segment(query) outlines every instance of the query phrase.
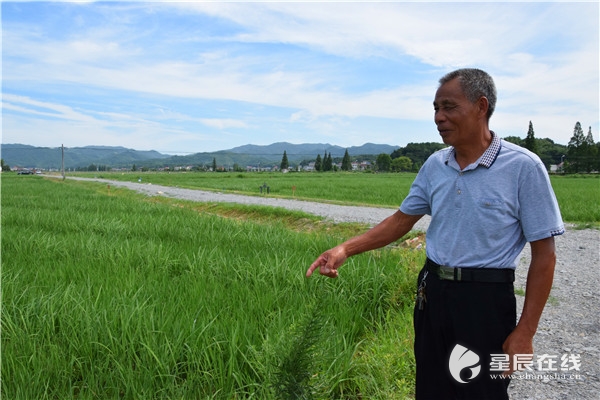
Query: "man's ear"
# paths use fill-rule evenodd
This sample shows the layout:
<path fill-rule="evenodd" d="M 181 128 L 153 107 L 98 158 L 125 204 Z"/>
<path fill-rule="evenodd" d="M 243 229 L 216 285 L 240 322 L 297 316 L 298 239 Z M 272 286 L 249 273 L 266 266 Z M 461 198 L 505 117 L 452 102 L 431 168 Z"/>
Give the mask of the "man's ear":
<path fill-rule="evenodd" d="M 488 97 L 482 96 L 477 100 L 477 105 L 479 109 L 479 113 L 481 117 L 487 118 L 487 114 L 489 107 L 489 102 L 487 98 Z"/>

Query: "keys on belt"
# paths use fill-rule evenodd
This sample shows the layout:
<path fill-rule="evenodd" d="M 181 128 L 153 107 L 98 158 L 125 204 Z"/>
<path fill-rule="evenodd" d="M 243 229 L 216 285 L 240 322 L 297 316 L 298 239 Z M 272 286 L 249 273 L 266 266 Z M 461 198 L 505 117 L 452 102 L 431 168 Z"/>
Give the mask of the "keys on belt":
<path fill-rule="evenodd" d="M 427 302 L 426 293 L 426 279 L 429 272 L 430 271 L 425 271 L 417 290 L 416 302 L 419 310 L 423 310 L 425 305 L 423 304 Z"/>

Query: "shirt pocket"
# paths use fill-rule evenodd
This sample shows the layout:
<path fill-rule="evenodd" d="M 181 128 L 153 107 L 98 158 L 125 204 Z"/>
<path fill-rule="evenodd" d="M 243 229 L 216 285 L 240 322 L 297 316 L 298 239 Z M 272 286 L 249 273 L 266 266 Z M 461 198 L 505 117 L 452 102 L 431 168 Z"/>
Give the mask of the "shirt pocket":
<path fill-rule="evenodd" d="M 518 227 L 518 220 L 513 211 L 509 199 L 486 197 L 476 199 L 476 209 L 474 213 L 474 222 L 483 232 L 491 248 L 502 247 L 507 243 L 507 238 L 513 237 Z"/>
<path fill-rule="evenodd" d="M 494 210 L 503 209 L 505 205 L 505 203 L 502 199 L 492 198 L 481 198 L 477 200 L 477 203 L 481 208 L 486 209 Z"/>

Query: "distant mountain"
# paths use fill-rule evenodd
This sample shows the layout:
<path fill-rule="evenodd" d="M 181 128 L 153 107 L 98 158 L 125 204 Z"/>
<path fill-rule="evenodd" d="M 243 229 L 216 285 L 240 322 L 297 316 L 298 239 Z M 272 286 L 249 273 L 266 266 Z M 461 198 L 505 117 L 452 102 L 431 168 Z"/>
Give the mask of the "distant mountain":
<path fill-rule="evenodd" d="M 318 154 L 331 153 L 332 157 L 342 157 L 347 149 L 350 155 L 377 155 L 383 153 L 389 154 L 400 147 L 383 144 L 366 143 L 361 146 L 353 146 L 347 148 L 329 144 L 293 144 L 286 142 L 280 142 L 269 145 L 262 146 L 249 144 L 225 151 L 240 154 L 265 155 L 277 155 L 281 156 L 285 150 L 288 156 L 293 155 L 297 155 L 314 157 Z"/>
<path fill-rule="evenodd" d="M 232 167 L 236 164 L 242 167 L 251 166 L 266 166 L 279 165 L 285 150 L 289 162 L 293 165 L 309 160 L 315 160 L 318 155 L 324 156 L 325 152 L 330 153 L 333 158 L 340 158 L 344 156 L 346 148 L 329 144 L 293 144 L 286 142 L 279 142 L 268 145 L 254 145 L 250 144 L 216 152 L 206 153 L 198 153 L 186 156 L 175 156 L 161 161 L 163 165 L 183 166 L 188 165 L 211 165 L 214 158 L 219 166 Z M 400 147 L 392 145 L 367 143 L 361 146 L 347 147 L 350 157 L 365 156 L 375 156 L 383 153 L 390 154 Z"/>
<path fill-rule="evenodd" d="M 92 146 L 65 148 L 64 156 L 66 169 L 86 168 L 91 165 L 115 168 L 129 168 L 133 166 L 153 168 L 168 166 L 211 165 L 214 158 L 219 166 L 233 167 L 234 163 L 240 166 L 278 165 L 281 161 L 284 150 L 290 163 L 296 164 L 306 160 L 314 160 L 317 156 L 331 153 L 332 157 L 343 157 L 346 148 L 329 144 L 293 144 L 285 142 L 262 146 L 250 144 L 222 151 L 198 153 L 185 156 L 175 156 L 167 155 L 154 151 L 140 151 L 122 147 L 100 146 Z M 9 167 L 52 169 L 60 169 L 62 161 L 61 147 L 56 148 L 38 147 L 21 144 L 1 144 L 1 156 Z M 350 156 L 377 155 L 383 153 L 390 154 L 400 147 L 382 144 L 367 143 L 361 146 L 355 146 L 347 148 Z"/>
<path fill-rule="evenodd" d="M 285 150 L 291 167 L 315 160 L 318 155 L 323 156 L 330 153 L 334 159 L 340 161 L 346 151 L 344 147 L 329 144 L 317 143 L 293 144 L 286 142 L 279 142 L 268 145 L 255 145 L 249 144 L 226 150 L 199 153 L 183 156 L 172 156 L 153 151 L 141 151 L 122 147 L 100 146 L 92 146 L 64 148 L 65 168 L 70 169 L 87 168 L 91 165 L 110 168 L 130 168 L 134 165 L 139 168 L 185 167 L 190 166 L 210 167 L 214 159 L 219 167 L 232 168 L 237 166 L 243 169 L 247 166 L 260 167 L 279 166 Z M 62 158 L 61 148 L 38 147 L 21 144 L 1 144 L 0 156 L 8 166 L 21 168 L 60 169 Z M 347 147 L 350 156 L 353 161 L 374 161 L 379 154 L 389 154 L 394 158 L 401 156 L 410 157 L 416 171 L 433 152 L 446 146 L 441 143 L 409 143 L 404 147 L 381 144 L 366 143 L 361 146 Z M 567 146 L 555 144 L 551 139 L 536 139 L 539 155 L 547 168 L 562 161 L 567 150 Z M 507 137 L 506 140 L 520 145 L 522 140 L 517 137 Z"/>
<path fill-rule="evenodd" d="M 167 158 L 171 156 L 162 154 L 156 151 L 140 151 L 121 147 L 99 146 L 87 146 L 81 147 L 65 148 L 64 153 L 65 168 L 77 168 L 86 167 L 92 164 L 96 165 L 117 166 L 128 166 L 146 161 Z M 1 156 L 5 163 L 11 167 L 35 168 L 48 169 L 60 169 L 62 164 L 62 149 L 59 147 L 55 148 L 41 147 L 19 144 L 1 144 Z"/>

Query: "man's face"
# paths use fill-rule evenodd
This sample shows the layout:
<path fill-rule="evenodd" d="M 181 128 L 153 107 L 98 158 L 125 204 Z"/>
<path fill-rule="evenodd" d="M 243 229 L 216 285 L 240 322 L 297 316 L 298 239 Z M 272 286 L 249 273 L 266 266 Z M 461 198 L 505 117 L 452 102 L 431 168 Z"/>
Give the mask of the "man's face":
<path fill-rule="evenodd" d="M 481 118 L 480 109 L 478 103 L 471 103 L 466 97 L 457 78 L 446 83 L 437 90 L 434 101 L 434 109 L 435 111 L 434 120 L 440 135 L 444 143 L 455 147 L 472 144 L 480 131 L 481 127 Z"/>

